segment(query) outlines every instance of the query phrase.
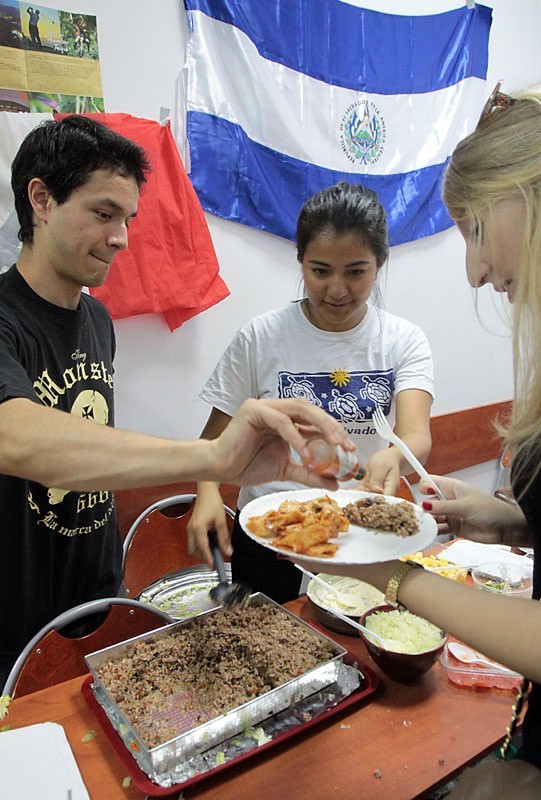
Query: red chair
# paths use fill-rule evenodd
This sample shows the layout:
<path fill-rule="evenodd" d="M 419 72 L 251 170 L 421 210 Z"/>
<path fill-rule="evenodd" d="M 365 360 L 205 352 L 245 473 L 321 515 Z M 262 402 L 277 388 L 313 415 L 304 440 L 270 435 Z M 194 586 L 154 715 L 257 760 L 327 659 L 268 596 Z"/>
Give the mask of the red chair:
<path fill-rule="evenodd" d="M 128 598 L 115 597 L 91 601 L 77 606 L 64 612 L 49 622 L 27 644 L 17 659 L 7 678 L 2 694 L 12 696 L 22 696 L 87 673 L 88 668 L 84 659 L 85 655 L 174 622 L 166 613 L 152 606 Z M 61 633 L 67 626 L 97 614 L 106 614 L 105 619 L 91 632 L 78 638 L 69 638 Z"/>
<path fill-rule="evenodd" d="M 166 497 L 151 504 L 143 511 L 132 524 L 124 540 L 123 555 L 124 582 L 130 596 L 135 597 L 156 580 L 184 567 L 201 563 L 201 559 L 192 557 L 188 550 L 187 524 L 190 518 L 196 494 L 181 494 Z M 235 514 L 229 507 L 224 505 L 227 516 L 233 521 Z"/>

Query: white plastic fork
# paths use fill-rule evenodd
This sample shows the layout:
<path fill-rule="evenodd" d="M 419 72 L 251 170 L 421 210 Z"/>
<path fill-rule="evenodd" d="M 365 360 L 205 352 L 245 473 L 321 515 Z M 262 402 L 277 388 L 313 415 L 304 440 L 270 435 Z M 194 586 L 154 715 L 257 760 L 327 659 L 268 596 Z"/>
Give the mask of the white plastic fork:
<path fill-rule="evenodd" d="M 437 496 L 441 499 L 445 499 L 444 495 L 435 482 L 430 476 L 423 466 L 407 446 L 394 432 L 390 426 L 381 408 L 378 406 L 375 410 L 372 418 L 377 432 L 380 436 L 398 447 L 404 456 L 420 477 L 424 479 L 435 491 Z"/>

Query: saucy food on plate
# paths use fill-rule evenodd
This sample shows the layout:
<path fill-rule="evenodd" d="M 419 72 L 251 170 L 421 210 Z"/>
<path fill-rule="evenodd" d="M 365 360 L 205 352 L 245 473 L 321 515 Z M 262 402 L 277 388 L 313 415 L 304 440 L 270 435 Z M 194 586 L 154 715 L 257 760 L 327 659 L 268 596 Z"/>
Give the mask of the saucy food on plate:
<path fill-rule="evenodd" d="M 293 552 L 322 557 L 333 556 L 336 552 L 339 546 L 328 541 L 349 528 L 349 522 L 340 509 L 337 502 L 326 495 L 305 502 L 287 500 L 280 504 L 278 511 L 271 510 L 262 515 L 251 517 L 247 523 L 249 530 L 257 536 L 264 538 L 272 538 L 274 546 Z"/>

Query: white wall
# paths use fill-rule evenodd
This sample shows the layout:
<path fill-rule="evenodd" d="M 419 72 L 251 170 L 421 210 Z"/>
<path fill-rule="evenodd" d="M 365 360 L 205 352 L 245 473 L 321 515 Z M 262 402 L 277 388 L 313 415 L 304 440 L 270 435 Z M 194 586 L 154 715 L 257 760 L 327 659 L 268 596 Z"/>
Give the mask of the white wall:
<path fill-rule="evenodd" d="M 231 296 L 171 334 L 161 317 L 150 315 L 116 322 L 118 353 L 116 364 L 117 425 L 160 435 L 184 438 L 197 437 L 209 411 L 197 395 L 220 354 L 238 327 L 253 315 L 281 305 L 297 295 L 298 271 L 293 244 L 282 239 L 207 215 L 223 278 L 231 290 Z M 463 244 L 455 229 L 419 241 L 393 248 L 382 286 L 386 308 L 422 325 L 432 345 L 436 367 L 437 395 L 433 410 L 435 414 L 508 399 L 512 396 L 510 349 L 505 325 L 488 289 L 479 292 L 480 321 L 465 277 Z M 174 108 L 177 80 L 182 68 L 186 33 L 182 0 L 155 0 L 151 15 L 144 14 L 149 0 L 60 0 L 63 9 L 95 14 L 98 18 L 102 75 L 106 108 L 159 120 L 161 107 Z M 538 0 L 494 0 L 485 4 L 493 8 L 487 93 L 501 77 L 510 91 L 541 79 L 538 33 L 541 19 L 541 6 Z M 433 13 L 460 6 L 460 0 L 355 0 L 358 5 L 396 13 Z"/>

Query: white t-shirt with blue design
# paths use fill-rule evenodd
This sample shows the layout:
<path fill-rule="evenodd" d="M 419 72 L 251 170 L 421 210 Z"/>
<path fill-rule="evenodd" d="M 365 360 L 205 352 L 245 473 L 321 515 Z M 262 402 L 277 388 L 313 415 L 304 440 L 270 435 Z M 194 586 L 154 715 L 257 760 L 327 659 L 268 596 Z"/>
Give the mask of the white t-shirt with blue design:
<path fill-rule="evenodd" d="M 362 323 L 345 332 L 331 332 L 319 329 L 310 323 L 303 313 L 300 302 L 292 304 L 254 318 L 239 330 L 221 358 L 200 395 L 203 400 L 232 417 L 246 398 L 305 398 L 340 420 L 357 446 L 361 464 L 365 463 L 374 452 L 388 445 L 378 436 L 372 423 L 372 414 L 376 406 L 380 405 L 392 425 L 394 421 L 396 394 L 406 389 L 419 389 L 434 395 L 432 356 L 426 336 L 417 325 L 370 305 Z M 242 489 L 239 498 L 239 509 L 253 498 L 273 492 L 305 487 L 291 483 L 276 482 Z"/>

